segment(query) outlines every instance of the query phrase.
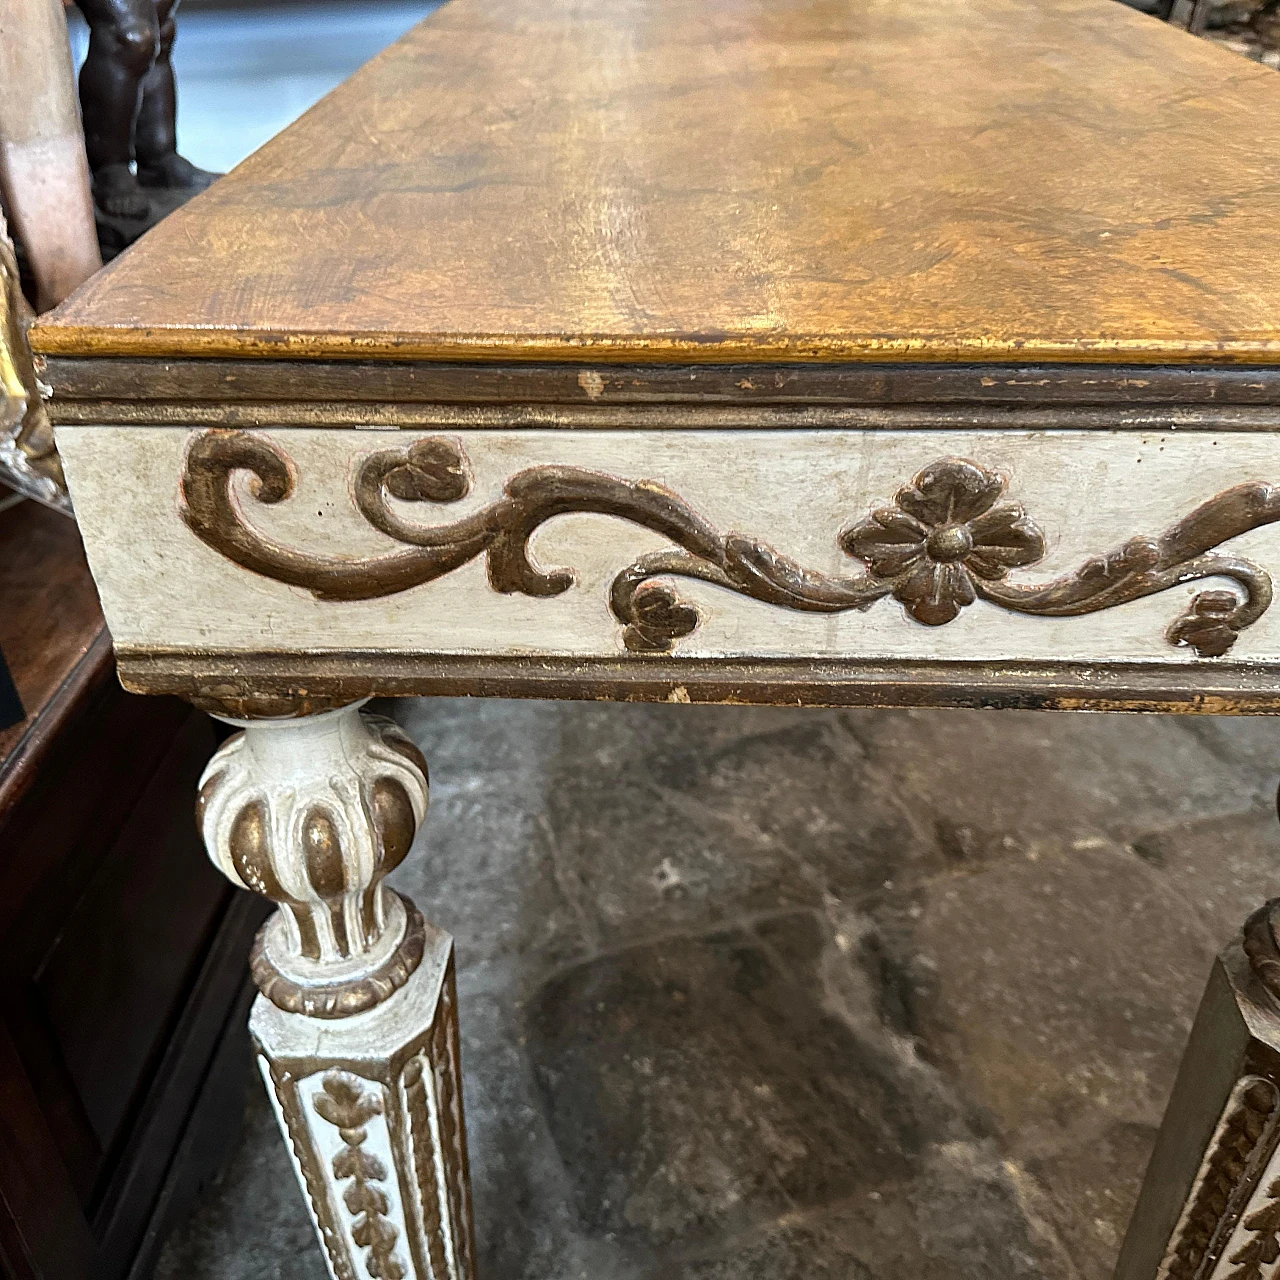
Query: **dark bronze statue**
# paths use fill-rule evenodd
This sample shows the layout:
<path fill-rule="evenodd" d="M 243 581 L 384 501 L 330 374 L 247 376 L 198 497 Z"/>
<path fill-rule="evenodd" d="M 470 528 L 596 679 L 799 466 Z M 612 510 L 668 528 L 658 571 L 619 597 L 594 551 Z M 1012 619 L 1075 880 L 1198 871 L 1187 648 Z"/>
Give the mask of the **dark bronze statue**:
<path fill-rule="evenodd" d="M 162 188 L 193 193 L 208 186 L 214 177 L 178 155 L 176 147 L 176 92 L 171 57 L 178 0 L 75 0 L 90 28 L 89 50 L 79 80 L 86 145 L 95 202 L 102 213 L 119 218 L 147 219 L 151 206 L 144 188 Z M 136 161 L 136 177 L 130 164 Z"/>

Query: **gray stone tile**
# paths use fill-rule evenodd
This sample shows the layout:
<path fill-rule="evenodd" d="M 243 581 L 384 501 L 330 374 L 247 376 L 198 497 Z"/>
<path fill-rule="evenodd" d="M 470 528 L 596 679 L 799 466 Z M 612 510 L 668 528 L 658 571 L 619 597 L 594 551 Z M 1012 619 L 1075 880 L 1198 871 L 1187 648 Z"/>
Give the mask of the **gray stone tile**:
<path fill-rule="evenodd" d="M 914 931 L 915 954 L 904 962 L 929 978 L 913 988 L 911 1023 L 921 1052 L 985 1115 L 1001 1151 L 1038 1187 L 1040 1208 L 1082 1275 L 1105 1276 L 1113 1261 L 1217 942 L 1193 906 L 1132 852 L 1113 844 L 1100 847 L 1062 847 L 929 885 Z"/>
<path fill-rule="evenodd" d="M 746 915 L 821 905 L 829 889 L 829 868 L 837 868 L 841 891 L 869 893 L 891 873 L 905 873 L 916 858 L 934 858 L 931 841 L 919 842 L 897 799 L 875 784 L 864 750 L 835 716 L 781 709 L 609 706 L 566 707 L 573 742 L 547 778 L 546 827 L 567 891 L 572 892 L 598 946 L 615 947 L 652 933 L 713 925 Z"/>
<path fill-rule="evenodd" d="M 1219 743 L 1186 728 L 1189 718 L 958 710 L 943 712 L 847 712 L 843 718 L 876 762 L 878 779 L 906 801 L 912 813 L 934 829 L 958 862 L 998 850 L 1005 841 L 1021 850 L 1042 839 L 1053 841 L 1105 836 L 1119 839 L 1189 818 L 1236 812 L 1271 803 L 1275 779 L 1222 745 L 1236 742 L 1232 726 L 1218 732 Z M 1272 736 L 1280 752 L 1280 729 Z M 1254 730 L 1255 746 L 1265 731 Z"/>
<path fill-rule="evenodd" d="M 328 1273 L 264 1089 L 256 1073 L 246 1065 L 247 1088 L 244 1132 L 237 1150 L 205 1195 L 200 1210 L 167 1240 L 154 1273 L 155 1280 L 194 1280 L 195 1276 L 228 1280 L 328 1280 Z"/>
<path fill-rule="evenodd" d="M 529 1050 L 559 1152 L 571 1174 L 579 1217 L 590 1233 L 619 1238 L 643 1253 L 687 1239 L 729 1234 L 760 1219 L 906 1178 L 920 1155 L 926 1126 L 882 1054 L 860 1043 L 846 1024 L 824 1012 L 813 970 L 798 974 L 781 965 L 757 930 L 739 930 L 661 942 L 593 960 L 549 981 L 529 1008 Z"/>
<path fill-rule="evenodd" d="M 853 1024 L 827 1003 L 822 967 L 832 943 L 819 916 L 794 912 L 743 928 L 638 946 L 590 961 L 550 980 L 529 1008 L 528 1048 L 583 1232 L 618 1245 L 627 1261 L 655 1276 L 683 1259 L 689 1277 L 724 1274 L 752 1264 L 857 1269 L 872 1274 L 1032 1276 L 1043 1246 L 1031 1236 L 999 1160 L 933 1071 L 909 1059 L 875 1017 Z M 813 1211 L 843 1205 L 831 1215 Z"/>

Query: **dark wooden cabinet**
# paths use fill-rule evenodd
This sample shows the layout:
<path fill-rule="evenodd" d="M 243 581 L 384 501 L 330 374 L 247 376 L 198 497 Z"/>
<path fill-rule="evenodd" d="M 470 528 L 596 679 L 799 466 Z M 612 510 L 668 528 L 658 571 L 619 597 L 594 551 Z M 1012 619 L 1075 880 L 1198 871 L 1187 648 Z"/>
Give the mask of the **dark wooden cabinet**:
<path fill-rule="evenodd" d="M 262 909 L 247 895 L 236 894 L 208 863 L 196 832 L 190 797 L 219 736 L 216 724 L 181 701 L 127 695 L 116 682 L 110 647 L 73 524 L 28 502 L 0 514 L 0 641 L 29 715 L 0 738 L 0 1117 L 0 1269 L 20 1280 L 106 1280 L 146 1274 L 169 1219 L 217 1161 L 219 1147 L 236 1128 L 247 1057 L 242 1027 L 250 994 L 245 956 Z"/>

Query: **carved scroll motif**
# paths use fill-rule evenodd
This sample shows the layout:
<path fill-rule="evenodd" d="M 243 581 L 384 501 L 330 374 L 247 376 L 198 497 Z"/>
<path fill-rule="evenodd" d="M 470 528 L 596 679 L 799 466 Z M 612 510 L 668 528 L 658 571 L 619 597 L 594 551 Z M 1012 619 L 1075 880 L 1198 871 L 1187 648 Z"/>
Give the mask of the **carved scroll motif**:
<path fill-rule="evenodd" d="M 675 594 L 670 578 L 693 578 L 782 608 L 823 614 L 864 608 L 892 595 L 918 623 L 943 626 L 978 599 L 1027 616 L 1067 617 L 1094 613 L 1204 578 L 1227 578 L 1236 588 L 1202 591 L 1166 632 L 1170 644 L 1191 646 L 1201 657 L 1221 656 L 1267 610 L 1273 596 L 1270 576 L 1254 562 L 1214 550 L 1224 542 L 1280 519 L 1280 489 L 1261 482 L 1240 484 L 1215 495 L 1159 535 L 1137 537 L 1045 583 L 1012 583 L 1007 575 L 1044 558 L 1045 537 L 1017 502 L 1003 501 L 1005 479 L 972 461 L 950 458 L 929 464 L 885 506 L 839 532 L 840 548 L 866 566 L 846 576 L 807 569 L 758 540 L 735 532 L 721 534 L 677 495 L 657 484 L 561 465 L 534 466 L 511 477 L 497 501 L 449 525 L 421 525 L 404 518 L 388 501 L 446 503 L 462 499 L 471 487 L 467 461 L 457 443 L 438 436 L 370 455 L 354 477 L 355 504 L 364 519 L 404 549 L 377 556 L 347 558 L 312 554 L 274 541 L 246 520 L 231 489 L 237 471 L 251 473 L 250 493 L 260 504 L 279 504 L 294 491 L 293 465 L 277 445 L 256 434 L 211 429 L 196 436 L 188 450 L 181 485 L 183 519 L 201 541 L 243 567 L 274 580 L 308 589 L 321 600 L 350 601 L 389 596 L 440 578 L 483 554 L 490 583 L 499 592 L 549 598 L 570 589 L 573 572 L 539 568 L 529 557 L 529 539 L 542 524 L 561 513 L 598 513 L 651 529 L 676 545 L 639 558 L 615 577 L 609 599 L 628 650 L 664 653 L 699 625 L 697 608 Z"/>

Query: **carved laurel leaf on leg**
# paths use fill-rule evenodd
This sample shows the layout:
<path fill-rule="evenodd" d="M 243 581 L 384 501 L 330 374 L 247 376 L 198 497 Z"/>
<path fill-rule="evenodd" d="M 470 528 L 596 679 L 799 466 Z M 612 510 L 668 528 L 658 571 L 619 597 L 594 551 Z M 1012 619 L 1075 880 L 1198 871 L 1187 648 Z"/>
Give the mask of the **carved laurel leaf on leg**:
<path fill-rule="evenodd" d="M 352 1216 L 352 1238 L 358 1247 L 369 1250 L 365 1268 L 372 1280 L 405 1280 L 406 1270 L 394 1251 L 399 1232 L 387 1217 L 390 1207 L 388 1197 L 377 1184 L 387 1179 L 387 1170 L 376 1156 L 364 1149 L 369 1121 L 382 1114 L 382 1101 L 374 1091 L 366 1089 L 358 1078 L 339 1071 L 330 1071 L 322 1080 L 322 1091 L 315 1096 L 314 1107 L 321 1117 L 337 1128 L 345 1147 L 333 1157 L 332 1168 L 335 1179 L 349 1182 L 343 1194 L 344 1203 Z"/>
<path fill-rule="evenodd" d="M 967 459 L 944 458 L 925 466 L 892 500 L 842 532 L 839 545 L 866 568 L 843 576 L 810 571 L 753 536 L 720 533 L 678 496 L 660 485 L 559 465 L 537 466 L 513 475 L 497 499 L 453 523 L 425 525 L 407 517 L 394 504 L 459 502 L 470 490 L 470 474 L 461 447 L 435 436 L 366 457 L 355 477 L 356 509 L 401 549 L 357 559 L 314 555 L 277 543 L 246 521 L 234 483 L 236 472 L 250 473 L 249 496 L 267 506 L 287 499 L 293 491 L 293 466 L 277 446 L 258 433 L 213 429 L 196 435 L 187 453 L 181 487 L 183 519 L 200 540 L 246 569 L 336 602 L 384 597 L 428 583 L 483 555 L 495 590 L 540 598 L 563 594 L 575 581 L 569 569 L 544 570 L 531 559 L 528 541 L 543 524 L 561 513 L 596 513 L 644 527 L 670 540 L 674 549 L 639 558 L 614 578 L 609 601 L 628 649 L 639 654 L 666 651 L 698 625 L 697 610 L 658 578 L 694 578 L 777 607 L 824 614 L 864 608 L 891 594 L 917 623 L 945 626 L 979 600 L 1025 615 L 1067 617 L 1098 612 L 1197 580 L 1226 577 L 1235 587 L 1202 592 L 1166 632 L 1170 644 L 1190 646 L 1202 657 L 1222 656 L 1272 602 L 1271 579 L 1257 564 L 1216 551 L 1224 542 L 1280 519 L 1280 493 L 1269 484 L 1249 482 L 1218 493 L 1160 535 L 1137 537 L 1049 582 L 1010 582 L 1009 573 L 1035 564 L 1045 556 L 1045 536 L 1018 503 L 1004 500 L 1005 478 Z"/>
<path fill-rule="evenodd" d="M 1272 1267 L 1280 1258 L 1280 1179 L 1268 1186 L 1266 1202 L 1245 1218 L 1242 1225 L 1250 1234 L 1248 1241 L 1230 1255 L 1229 1261 L 1234 1267 L 1225 1280 L 1270 1280 Z"/>

